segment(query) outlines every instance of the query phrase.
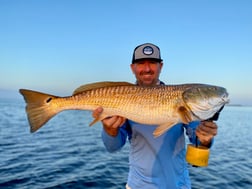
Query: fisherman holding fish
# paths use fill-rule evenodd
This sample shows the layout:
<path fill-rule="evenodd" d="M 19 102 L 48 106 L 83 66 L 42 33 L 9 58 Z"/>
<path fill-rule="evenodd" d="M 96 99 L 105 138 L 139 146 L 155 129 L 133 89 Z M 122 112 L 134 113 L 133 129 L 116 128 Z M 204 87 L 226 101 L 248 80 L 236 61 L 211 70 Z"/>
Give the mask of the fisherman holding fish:
<path fill-rule="evenodd" d="M 102 139 L 106 148 L 110 152 L 114 152 L 120 150 L 125 144 L 128 138 L 130 143 L 129 168 L 128 178 L 126 188 L 131 189 L 145 188 L 148 189 L 172 189 L 179 188 L 187 189 L 191 188 L 191 184 L 185 158 L 186 151 L 185 146 L 185 140 L 184 129 L 192 144 L 198 143 L 203 146 L 210 147 L 214 137 L 217 133 L 217 126 L 215 122 L 209 121 L 193 121 L 187 124 L 179 123 L 169 129 L 169 130 L 158 137 L 154 137 L 153 133 L 157 126 L 151 127 L 148 125 L 138 123 L 120 116 L 111 116 L 102 120 L 103 128 L 102 135 Z M 135 47 L 131 65 L 131 69 L 136 78 L 136 84 L 145 87 L 152 87 L 161 85 L 165 85 L 159 78 L 163 65 L 163 60 L 161 59 L 160 50 L 156 45 L 150 43 L 146 43 Z M 103 107 L 99 107 L 93 111 L 93 117 L 97 118 L 103 113 Z M 141 114 L 141 109 L 138 110 Z"/>
<path fill-rule="evenodd" d="M 78 87 L 71 96 L 61 97 L 27 89 L 20 89 L 19 91 L 23 96 L 26 103 L 26 112 L 30 127 L 32 133 L 37 131 L 53 117 L 59 113 L 66 110 L 89 110 L 93 112 L 94 121 L 89 125 L 92 125 L 98 121 L 102 121 L 103 125 L 102 138 L 106 148 L 110 152 L 117 151 L 123 147 L 128 139 L 131 147 L 129 158 L 129 171 L 127 183 L 127 188 L 162 189 L 191 188 L 187 164 L 185 160 L 185 131 L 191 143 L 210 148 L 214 137 L 217 133 L 217 126 L 214 122 L 205 120 L 217 120 L 219 113 L 225 105 L 229 102 L 227 90 L 222 87 L 204 84 L 194 84 L 166 85 L 158 79 L 163 66 L 159 48 L 153 44 L 147 43 L 135 48 L 132 60 L 131 68 L 137 80 L 136 84 L 132 84 L 127 82 L 101 82 L 88 84 Z"/>

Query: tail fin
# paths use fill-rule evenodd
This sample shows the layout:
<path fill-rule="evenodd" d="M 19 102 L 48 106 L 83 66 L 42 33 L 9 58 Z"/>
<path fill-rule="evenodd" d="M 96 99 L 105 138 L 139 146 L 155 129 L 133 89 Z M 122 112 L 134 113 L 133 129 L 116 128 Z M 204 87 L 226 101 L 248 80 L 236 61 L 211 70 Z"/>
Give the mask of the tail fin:
<path fill-rule="evenodd" d="M 50 119 L 59 112 L 53 108 L 52 103 L 53 103 L 53 99 L 58 98 L 58 97 L 47 94 L 42 93 L 30 90 L 22 89 L 18 90 L 23 96 L 27 104 L 26 109 L 27 116 L 30 124 L 30 132 L 32 132 L 32 133 L 36 131 L 41 127 Z"/>

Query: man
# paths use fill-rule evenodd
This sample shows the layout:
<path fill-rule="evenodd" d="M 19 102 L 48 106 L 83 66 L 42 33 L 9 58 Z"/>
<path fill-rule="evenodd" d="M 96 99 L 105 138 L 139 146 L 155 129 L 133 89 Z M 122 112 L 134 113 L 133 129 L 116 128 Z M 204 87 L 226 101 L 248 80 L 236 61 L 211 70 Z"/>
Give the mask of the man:
<path fill-rule="evenodd" d="M 195 144 L 197 142 L 204 146 L 210 147 L 213 138 L 217 133 L 217 125 L 213 122 L 201 121 L 203 122 L 192 122 L 188 125 L 180 124 L 175 125 L 160 137 L 154 138 L 152 133 L 156 128 L 156 126 L 148 126 L 134 122 L 123 117 L 117 116 L 113 116 L 102 120 L 103 127 L 102 138 L 106 149 L 110 152 L 114 152 L 122 148 L 126 142 L 128 137 L 130 142 L 129 169 L 127 184 L 126 188 L 136 189 L 140 188 L 147 189 L 162 189 L 191 188 L 187 164 L 185 160 L 185 141 L 184 130 L 185 130 L 191 142 Z M 156 45 L 148 43 L 137 46 L 134 50 L 131 67 L 131 69 L 136 78 L 136 85 L 149 87 L 159 85 L 165 85 L 159 79 L 163 64 L 163 60 L 161 58 L 159 49 Z M 94 118 L 98 117 L 103 110 L 101 106 L 92 113 Z"/>

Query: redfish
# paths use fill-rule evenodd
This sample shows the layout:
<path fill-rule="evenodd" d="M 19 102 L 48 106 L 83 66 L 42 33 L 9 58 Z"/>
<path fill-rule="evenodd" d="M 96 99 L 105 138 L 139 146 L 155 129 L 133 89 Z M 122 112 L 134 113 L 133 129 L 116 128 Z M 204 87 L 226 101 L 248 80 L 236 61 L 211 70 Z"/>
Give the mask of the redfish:
<path fill-rule="evenodd" d="M 92 111 L 99 107 L 103 107 L 103 111 L 101 115 L 90 124 L 91 125 L 107 117 L 115 115 L 121 116 L 139 123 L 150 125 L 159 125 L 153 134 L 155 137 L 159 136 L 175 125 L 179 123 L 187 124 L 192 121 L 199 120 L 206 120 L 214 116 L 229 101 L 226 89 L 222 87 L 204 84 L 192 84 L 170 85 L 150 87 L 143 87 L 125 82 L 99 82 L 81 86 L 75 90 L 72 96 L 65 97 L 61 97 L 25 89 L 20 89 L 20 92 L 23 96 L 27 104 L 26 106 L 26 110 L 31 132 L 35 132 L 53 117 L 60 112 L 66 110 L 87 110 Z"/>

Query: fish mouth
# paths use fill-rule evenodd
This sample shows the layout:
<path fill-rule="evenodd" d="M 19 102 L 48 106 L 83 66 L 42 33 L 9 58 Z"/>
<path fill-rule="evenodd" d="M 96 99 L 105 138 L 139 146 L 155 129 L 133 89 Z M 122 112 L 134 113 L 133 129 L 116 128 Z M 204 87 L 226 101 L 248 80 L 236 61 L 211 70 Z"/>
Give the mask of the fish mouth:
<path fill-rule="evenodd" d="M 228 103 L 230 102 L 230 99 L 228 97 L 229 94 L 228 93 L 224 93 L 221 99 L 222 99 L 223 102 Z"/>

